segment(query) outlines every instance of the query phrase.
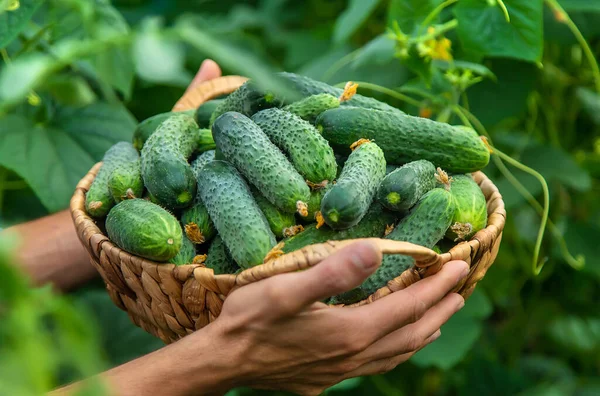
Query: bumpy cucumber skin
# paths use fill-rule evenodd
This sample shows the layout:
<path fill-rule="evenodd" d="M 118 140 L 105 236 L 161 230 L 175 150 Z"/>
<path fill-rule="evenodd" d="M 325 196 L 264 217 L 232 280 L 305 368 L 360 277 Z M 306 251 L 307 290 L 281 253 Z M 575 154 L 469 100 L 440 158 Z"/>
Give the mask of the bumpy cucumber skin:
<path fill-rule="evenodd" d="M 249 117 L 261 110 L 273 107 L 281 107 L 284 103 L 279 99 L 265 90 L 258 87 L 254 81 L 248 80 L 232 93 L 216 108 L 211 116 L 210 123 L 211 127 L 218 117 L 228 112 L 236 112 Z"/>
<path fill-rule="evenodd" d="M 455 211 L 455 205 L 450 192 L 442 188 L 435 188 L 423 196 L 421 200 L 411 210 L 408 215 L 401 219 L 392 232 L 384 238 L 399 241 L 405 241 L 430 248 L 434 247 L 438 241 L 442 240 L 446 231 L 450 225 Z M 370 295 L 414 264 L 414 260 L 409 256 L 397 254 L 384 255 L 380 267 L 357 288 L 363 292 L 355 295 L 364 297 Z M 350 304 L 361 300 L 352 299 L 350 295 L 345 293 L 330 299 L 332 304 Z"/>
<path fill-rule="evenodd" d="M 226 246 L 220 236 L 217 235 L 212 242 L 207 253 L 207 258 L 204 264 L 207 268 L 211 268 L 216 275 L 225 274 L 235 274 L 240 268 L 233 259 Z"/>
<path fill-rule="evenodd" d="M 182 240 L 182 244 L 180 249 L 176 256 L 170 259 L 168 262 L 174 264 L 178 266 L 183 265 L 192 264 L 193 260 L 196 255 L 196 250 L 194 245 L 187 237 L 183 236 Z"/>
<path fill-rule="evenodd" d="M 226 99 L 214 99 L 206 102 L 200 105 L 195 111 L 194 116 L 196 122 L 200 128 L 209 128 L 210 124 L 210 120 L 213 112 L 215 111 L 217 107 L 223 103 Z"/>
<path fill-rule="evenodd" d="M 106 218 L 106 229 L 109 239 L 123 250 L 135 255 L 159 262 L 165 262 L 175 257 L 181 248 L 183 235 L 181 227 L 177 219 L 165 209 L 144 199 L 137 198 L 123 201 L 113 207 Z"/>
<path fill-rule="evenodd" d="M 427 160 L 449 173 L 468 173 L 480 170 L 489 164 L 490 154 L 488 149 L 480 138 L 468 130 L 424 118 L 355 107 L 342 107 L 323 112 L 317 119 L 316 126 L 336 151 L 341 153 L 348 152 L 351 144 L 361 138 L 372 139 L 383 148 L 388 163 L 399 165 L 421 159 Z"/>
<path fill-rule="evenodd" d="M 184 230 L 188 238 L 195 244 L 202 244 L 211 240 L 216 234 L 216 230 L 206 207 L 197 193 L 196 199 L 191 207 L 185 209 L 181 215 L 181 222 L 184 228 Z M 193 227 L 190 231 L 186 230 L 186 226 L 192 226 L 194 225 L 197 227 L 194 231 Z"/>
<path fill-rule="evenodd" d="M 344 89 L 334 87 L 326 83 L 312 79 L 308 77 L 288 72 L 281 72 L 277 75 L 289 83 L 293 89 L 297 89 L 302 97 L 307 97 L 316 94 L 327 93 L 339 98 Z M 402 114 L 404 114 L 401 110 L 373 98 L 367 97 L 356 93 L 350 100 L 341 103 L 339 107 L 344 107 L 349 106 L 374 109 Z"/>
<path fill-rule="evenodd" d="M 121 163 L 114 169 L 109 178 L 108 185 L 112 196 L 115 202 L 118 203 L 125 199 L 137 198 L 141 198 L 144 191 L 144 186 L 141 174 L 141 161 L 139 157 L 134 161 L 130 161 Z"/>
<path fill-rule="evenodd" d="M 271 142 L 266 134 L 249 118 L 239 113 L 233 112 L 227 112 L 216 119 L 212 127 L 214 137 L 218 150 L 223 157 L 237 168 L 239 172 L 265 196 L 271 203 L 284 212 L 293 213 L 297 211 L 298 202 L 306 203 L 310 197 L 310 189 L 303 178 L 276 145 Z"/>
<path fill-rule="evenodd" d="M 323 243 L 332 240 L 339 240 L 374 237 L 383 237 L 387 226 L 392 224 L 396 221 L 398 214 L 387 210 L 378 203 L 374 202 L 359 223 L 354 226 L 344 230 L 337 231 L 325 226 L 316 229 L 316 224 L 310 224 L 301 232 L 291 237 L 285 238 L 282 250 L 286 253 L 298 250 L 309 245 Z"/>
<path fill-rule="evenodd" d="M 191 205 L 196 193 L 196 180 L 187 159 L 198 149 L 199 135 L 199 129 L 191 116 L 183 114 L 175 114 L 162 122 L 156 130 L 145 143 L 141 153 L 141 167 L 144 184 L 150 193 L 164 206 L 169 209 L 181 209 Z"/>
<path fill-rule="evenodd" d="M 101 166 L 89 190 L 86 194 L 86 200 L 85 204 L 87 213 L 94 218 L 101 218 L 107 215 L 115 203 L 108 186 L 110 176 L 116 167 L 125 162 L 135 161 L 139 158 L 139 154 L 130 142 L 118 142 L 108 149 L 103 158 Z"/>
<path fill-rule="evenodd" d="M 209 162 L 215 160 L 215 149 L 209 150 L 204 152 L 196 157 L 191 163 L 191 168 L 194 175 L 197 179 L 199 173 L 204 165 Z"/>
<path fill-rule="evenodd" d="M 316 222 L 316 213 L 320 211 L 321 203 L 324 196 L 333 184 L 329 183 L 324 188 L 320 188 L 315 190 L 311 190 L 311 194 L 308 203 L 308 215 L 305 217 L 297 216 L 302 224 L 308 224 Z"/>
<path fill-rule="evenodd" d="M 198 177 L 198 190 L 201 198 L 206 207 L 218 233 L 220 235 L 235 261 L 243 268 L 248 268 L 262 263 L 266 255 L 276 245 L 276 239 L 264 215 L 256 203 L 248 186 L 240 173 L 230 164 L 224 161 L 211 161 L 204 166 Z"/>
<path fill-rule="evenodd" d="M 283 107 L 283 110 L 287 111 L 298 116 L 304 120 L 312 124 L 316 121 L 317 116 L 326 110 L 336 108 L 340 106 L 340 99 L 328 93 L 324 93 L 310 96 L 290 104 Z"/>
<path fill-rule="evenodd" d="M 337 230 L 349 228 L 358 223 L 365 214 L 373 201 L 379 185 L 385 175 L 386 163 L 383 152 L 375 142 L 367 142 L 362 144 L 353 151 L 348 158 L 339 177 L 323 198 L 321 204 L 321 213 L 326 223 L 332 228 Z"/>
<path fill-rule="evenodd" d="M 277 239 L 283 238 L 283 230 L 296 224 L 296 219 L 294 214 L 281 211 L 267 200 L 254 186 L 250 186 L 252 194 L 258 206 L 267 220 L 272 231 L 275 235 Z"/>
<path fill-rule="evenodd" d="M 426 160 L 418 160 L 406 164 L 388 174 L 382 181 L 378 189 L 377 195 L 377 199 L 382 205 L 388 209 L 404 213 L 414 206 L 423 195 L 437 186 L 436 169 L 432 163 Z"/>
<path fill-rule="evenodd" d="M 166 112 L 164 113 L 157 114 L 146 119 L 139 123 L 134 131 L 133 138 L 133 145 L 138 151 L 142 150 L 143 146 L 147 140 L 154 132 L 159 125 L 165 120 L 174 114 L 178 114 L 175 112 Z M 182 112 L 188 115 L 193 116 L 195 110 L 190 110 Z"/>
<path fill-rule="evenodd" d="M 471 175 L 460 174 L 458 175 L 452 175 L 452 180 L 450 184 L 450 191 L 453 197 L 456 207 L 456 211 L 452 221 L 452 226 L 456 223 L 466 224 L 467 222 L 471 227 L 471 232 L 460 236 L 450 228 L 449 228 L 445 236 L 453 241 L 468 240 L 487 225 L 487 204 L 484 194 Z"/>
<path fill-rule="evenodd" d="M 252 117 L 252 121 L 259 126 L 272 142 L 286 154 L 298 172 L 307 180 L 313 183 L 320 183 L 326 180 L 332 182 L 336 176 L 337 168 L 334 152 L 327 142 L 310 123 L 295 115 L 284 110 L 276 108 L 272 108 L 255 113 Z"/>

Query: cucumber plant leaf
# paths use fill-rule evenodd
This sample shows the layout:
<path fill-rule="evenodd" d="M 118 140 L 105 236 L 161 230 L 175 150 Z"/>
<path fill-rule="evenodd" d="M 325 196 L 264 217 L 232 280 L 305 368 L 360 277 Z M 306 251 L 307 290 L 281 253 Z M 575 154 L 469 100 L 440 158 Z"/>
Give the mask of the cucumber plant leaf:
<path fill-rule="evenodd" d="M 376 37 L 361 48 L 357 56 L 353 59 L 352 66 L 355 68 L 367 64 L 386 64 L 394 59 L 394 53 L 395 45 L 394 41 L 387 37 L 387 36 L 383 34 Z"/>
<path fill-rule="evenodd" d="M 43 2 L 43 0 L 31 0 L 29 1 L 21 1 L 17 9 L 11 10 L 4 10 L 0 11 L 0 48 L 4 48 L 20 33 L 26 28 L 27 24 L 31 19 L 39 7 Z M 0 4 L 1 8 L 4 4 Z"/>
<path fill-rule="evenodd" d="M 345 42 L 350 38 L 372 13 L 380 2 L 380 0 L 350 0 L 349 4 L 345 11 L 337 18 L 334 28 L 333 37 L 333 41 L 337 44 Z"/>
<path fill-rule="evenodd" d="M 490 57 L 501 57 L 519 59 L 531 62 L 540 62 L 543 51 L 543 0 L 504 0 L 510 16 L 510 22 L 507 21 L 501 8 L 492 2 L 485 0 L 460 0 L 452 10 L 459 23 L 457 30 L 461 43 L 466 50 Z"/>
<path fill-rule="evenodd" d="M 388 25 L 392 26 L 393 22 L 397 22 L 400 28 L 405 34 L 409 34 L 413 33 L 416 27 L 423 22 L 434 9 L 444 1 L 442 0 L 391 0 L 389 4 L 388 13 Z"/>
<path fill-rule="evenodd" d="M 569 12 L 573 11 L 574 12 L 600 12 L 600 2 L 596 1 L 586 0 L 559 0 L 560 5 L 562 6 L 565 11 Z"/>
<path fill-rule="evenodd" d="M 26 180 L 45 207 L 51 212 L 58 211 L 67 207 L 76 184 L 96 162 L 101 160 L 104 153 L 110 146 L 119 141 L 130 141 L 137 121 L 121 106 L 97 103 L 86 107 L 58 109 L 54 117 L 48 122 L 37 123 L 33 120 L 16 114 L 6 116 L 0 119 L 0 165 L 12 170 Z"/>

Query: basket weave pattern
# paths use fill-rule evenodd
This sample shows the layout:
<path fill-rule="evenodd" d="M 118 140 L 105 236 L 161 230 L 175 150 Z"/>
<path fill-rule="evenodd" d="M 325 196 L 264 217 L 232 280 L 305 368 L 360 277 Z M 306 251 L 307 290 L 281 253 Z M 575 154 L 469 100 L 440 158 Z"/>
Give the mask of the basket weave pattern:
<path fill-rule="evenodd" d="M 91 261 L 103 279 L 111 299 L 118 307 L 127 312 L 132 321 L 138 326 L 169 344 L 207 325 L 218 317 L 227 296 L 237 288 L 279 274 L 309 268 L 355 240 L 335 241 L 309 246 L 276 258 L 235 275 L 215 275 L 212 270 L 200 264 L 179 266 L 154 262 L 125 252 L 111 242 L 104 231 L 102 222 L 97 222 L 85 212 L 85 195 L 102 164 L 98 162 L 78 184 L 71 200 L 71 213 L 79 238 L 89 254 Z M 472 174 L 487 199 L 488 225 L 469 240 L 456 245 L 447 253 L 439 254 L 428 248 L 408 243 L 376 238 L 372 238 L 383 254 L 406 254 L 415 258 L 415 265 L 398 276 L 365 300 L 352 305 L 367 304 L 410 285 L 439 271 L 444 264 L 452 260 L 465 260 L 470 266 L 470 273 L 454 290 L 467 299 L 494 261 L 500 245 L 506 214 L 501 195 L 495 185 L 480 171 Z M 228 76 L 209 81 L 187 92 L 174 106 L 174 110 L 179 111 L 195 108 L 205 101 L 234 90 L 247 79 L 237 76 Z"/>

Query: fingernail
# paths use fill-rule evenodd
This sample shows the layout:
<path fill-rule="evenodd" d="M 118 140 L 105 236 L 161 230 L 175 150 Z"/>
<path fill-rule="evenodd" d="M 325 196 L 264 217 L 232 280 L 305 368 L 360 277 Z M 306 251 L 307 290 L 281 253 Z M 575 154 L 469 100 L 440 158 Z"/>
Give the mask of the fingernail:
<path fill-rule="evenodd" d="M 437 330 L 431 338 L 431 342 L 433 342 L 438 339 L 441 335 L 441 330 Z"/>
<path fill-rule="evenodd" d="M 465 278 L 469 273 L 470 272 L 470 268 L 468 264 L 464 263 L 466 264 L 463 270 L 460 275 L 459 280 L 461 280 Z"/>
<path fill-rule="evenodd" d="M 378 260 L 373 259 L 373 255 L 370 253 L 374 253 L 376 249 L 371 243 L 367 242 L 363 243 L 364 247 L 360 247 L 355 255 L 352 256 L 352 260 L 355 265 L 360 268 L 367 270 L 371 270 L 378 265 Z M 370 250 L 373 252 L 368 252 L 365 250 Z"/>
<path fill-rule="evenodd" d="M 458 311 L 464 307 L 465 303 L 464 298 L 461 298 L 457 306 L 457 311 Z"/>

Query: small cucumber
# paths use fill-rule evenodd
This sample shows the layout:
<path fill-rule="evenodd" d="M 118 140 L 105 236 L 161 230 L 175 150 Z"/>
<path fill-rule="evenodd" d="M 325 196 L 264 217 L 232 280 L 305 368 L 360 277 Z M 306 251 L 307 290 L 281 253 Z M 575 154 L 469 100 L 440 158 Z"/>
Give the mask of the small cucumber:
<path fill-rule="evenodd" d="M 337 166 L 333 150 L 326 141 L 310 123 L 293 114 L 278 108 L 272 108 L 255 113 L 251 119 L 267 135 L 270 140 L 286 154 L 297 171 L 308 181 L 314 184 L 333 181 L 337 172 Z"/>
<path fill-rule="evenodd" d="M 143 146 L 147 140 L 154 132 L 159 125 L 168 118 L 177 113 L 175 112 L 167 112 L 163 113 L 157 114 L 146 119 L 139 123 L 134 131 L 133 136 L 133 145 L 138 151 L 142 150 Z M 182 112 L 188 115 L 193 116 L 195 110 L 190 110 Z"/>
<path fill-rule="evenodd" d="M 130 142 L 118 142 L 108 149 L 104 155 L 101 166 L 86 195 L 86 200 L 85 205 L 87 213 L 94 218 L 101 218 L 107 215 L 112 207 L 115 205 L 115 201 L 111 194 L 108 183 L 110 176 L 117 166 L 123 163 L 138 160 L 139 154 Z"/>
<path fill-rule="evenodd" d="M 276 245 L 276 239 L 264 215 L 256 203 L 248 186 L 241 174 L 230 164 L 224 161 L 215 160 L 208 163 L 204 166 L 198 176 L 198 191 L 218 232 L 231 254 L 235 262 L 243 268 L 248 268 L 262 263 L 266 255 Z"/>
<path fill-rule="evenodd" d="M 307 215 L 306 203 L 310 197 L 310 189 L 303 178 L 277 146 L 270 141 L 268 136 L 249 118 L 239 113 L 233 112 L 227 112 L 216 119 L 212 127 L 214 138 L 219 152 L 252 184 L 273 204 L 279 209 L 285 212 L 292 213 L 297 211 L 303 216 Z"/>
<path fill-rule="evenodd" d="M 254 186 L 250 185 L 250 188 L 255 201 L 265 216 L 269 224 L 272 231 L 278 239 L 283 238 L 285 230 L 295 225 L 296 223 L 295 215 L 292 213 L 287 213 L 280 210 L 268 201 Z"/>
<path fill-rule="evenodd" d="M 341 107 L 323 112 L 317 119 L 316 126 L 337 152 L 344 154 L 353 142 L 361 138 L 374 140 L 383 149 L 387 163 L 400 165 L 424 158 L 449 173 L 468 173 L 480 170 L 489 164 L 490 154 L 487 146 L 473 131 L 424 118 L 384 111 L 354 107 Z"/>
<path fill-rule="evenodd" d="M 144 191 L 144 186 L 141 174 L 141 163 L 139 157 L 136 160 L 123 162 L 114 169 L 109 178 L 108 185 L 111 194 L 116 203 L 118 203 L 125 199 L 141 198 Z"/>
<path fill-rule="evenodd" d="M 283 107 L 283 110 L 296 115 L 309 123 L 313 124 L 319 114 L 326 110 L 338 107 L 340 106 L 340 99 L 330 94 L 325 93 L 310 96 L 290 104 Z"/>
<path fill-rule="evenodd" d="M 324 196 L 321 203 L 321 213 L 325 222 L 332 228 L 338 230 L 348 228 L 358 223 L 370 207 L 379 185 L 385 175 L 386 163 L 383 152 L 376 143 L 364 140 L 357 142 L 353 152 L 349 156 L 337 181 L 327 192 Z"/>
<path fill-rule="evenodd" d="M 311 190 L 311 194 L 308 203 L 308 215 L 305 217 L 298 216 L 299 220 L 302 224 L 307 224 L 317 222 L 316 215 L 320 210 L 322 200 L 327 191 L 330 189 L 333 184 L 327 184 L 325 187 Z"/>
<path fill-rule="evenodd" d="M 239 267 L 232 258 L 225 244 L 218 234 L 213 240 L 208 250 L 207 258 L 204 264 L 207 268 L 211 268 L 216 275 L 225 274 L 233 274 L 241 268 Z"/>
<path fill-rule="evenodd" d="M 471 175 L 463 174 L 451 175 L 450 186 L 450 190 L 456 206 L 456 211 L 452 220 L 452 224 L 446 233 L 446 237 L 456 242 L 468 240 L 487 225 L 487 204 L 484 194 Z"/>
<path fill-rule="evenodd" d="M 202 244 L 212 239 L 216 234 L 216 230 L 210 217 L 207 209 L 197 193 L 197 196 L 192 206 L 184 210 L 181 215 L 181 220 L 186 236 L 195 244 Z"/>
<path fill-rule="evenodd" d="M 177 219 L 169 212 L 160 206 L 144 199 L 136 198 L 122 201 L 111 209 L 106 219 L 106 229 L 109 239 L 123 250 L 135 255 L 159 262 L 165 262 L 175 257 L 181 248 L 183 236 L 181 227 Z"/>
<path fill-rule="evenodd" d="M 209 128 L 210 124 L 210 121 L 212 114 L 219 105 L 224 102 L 225 99 L 214 99 L 203 103 L 196 109 L 194 117 L 196 122 L 200 128 Z"/>
<path fill-rule="evenodd" d="M 291 237 L 285 238 L 282 250 L 286 253 L 298 250 L 309 245 L 327 242 L 329 240 L 339 240 L 359 238 L 378 237 L 383 237 L 387 227 L 392 225 L 396 221 L 398 214 L 384 209 L 379 203 L 374 202 L 360 222 L 352 227 L 344 230 L 337 231 L 327 227 L 323 227 L 317 228 L 317 224 L 310 224 L 301 232 Z"/>
<path fill-rule="evenodd" d="M 183 265 L 192 264 L 193 260 L 196 255 L 196 250 L 194 245 L 185 235 L 182 239 L 182 244 L 180 249 L 176 256 L 170 259 L 168 262 L 177 265 Z"/>
<path fill-rule="evenodd" d="M 191 163 L 191 169 L 197 179 L 199 173 L 204 165 L 209 162 L 213 160 L 215 160 L 215 150 L 208 150 L 197 156 Z"/>
<path fill-rule="evenodd" d="M 196 180 L 187 159 L 199 148 L 199 140 L 200 130 L 191 116 L 184 114 L 174 114 L 160 124 L 156 130 L 145 143 L 141 153 L 141 167 L 144 183 L 149 192 L 164 206 L 169 209 L 178 209 L 185 208 L 190 206 L 196 194 Z"/>
<path fill-rule="evenodd" d="M 423 195 L 432 189 L 437 186 L 436 174 L 436 170 L 433 164 L 426 160 L 417 160 L 404 165 L 385 176 L 378 189 L 377 198 L 380 203 L 388 209 L 404 213 L 414 206 Z"/>

